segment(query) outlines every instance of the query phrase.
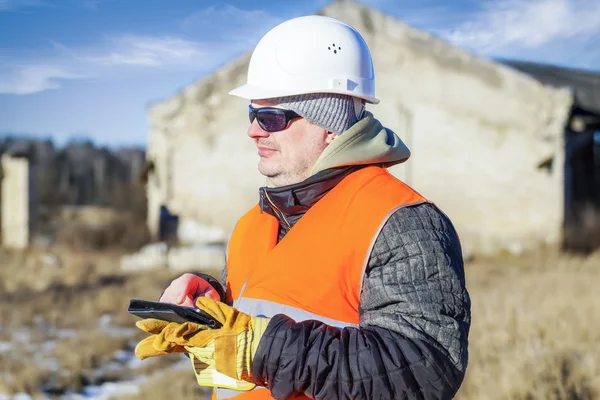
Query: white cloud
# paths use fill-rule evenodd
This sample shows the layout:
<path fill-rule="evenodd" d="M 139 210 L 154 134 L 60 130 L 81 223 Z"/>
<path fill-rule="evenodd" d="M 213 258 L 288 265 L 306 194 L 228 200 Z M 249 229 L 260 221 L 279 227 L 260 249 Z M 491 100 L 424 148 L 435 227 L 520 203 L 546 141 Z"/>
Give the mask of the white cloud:
<path fill-rule="evenodd" d="M 101 54 L 85 55 L 77 57 L 82 60 L 89 63 L 108 67 L 123 66 L 133 66 L 159 68 L 163 67 L 192 66 L 197 65 L 208 56 L 207 46 L 200 43 L 175 37 L 151 37 L 126 35 L 111 40 L 111 49 Z"/>
<path fill-rule="evenodd" d="M 404 0 L 400 3 L 396 0 L 359 0 L 360 2 L 389 14 L 419 29 L 425 30 L 454 44 L 485 56 L 532 61 L 598 70 L 600 62 L 600 0 L 472 0 L 456 2 L 435 0 Z"/>
<path fill-rule="evenodd" d="M 59 88 L 61 80 L 76 79 L 81 79 L 86 76 L 74 72 L 61 66 L 48 64 L 40 64 L 36 65 L 22 65 L 7 73 L 3 74 L 0 73 L 0 93 L 21 94 L 29 94 L 45 90 Z"/>
<path fill-rule="evenodd" d="M 107 79 L 160 71 L 191 71 L 206 72 L 252 47 L 264 33 L 278 23 L 278 19 L 265 11 L 257 10 L 244 10 L 228 5 L 217 7 L 211 7 L 190 15 L 181 23 L 179 35 L 145 36 L 130 34 L 108 37 L 103 41 L 87 47 L 74 48 L 61 43 L 51 42 L 51 53 L 46 56 L 33 59 L 28 55 L 0 61 L 0 93 L 28 94 L 60 87 L 62 81 L 87 78 L 96 79 Z M 37 0 L 19 0 L 24 2 Z M 0 0 L 4 2 L 17 0 Z"/>
<path fill-rule="evenodd" d="M 463 22 L 450 31 L 442 31 L 442 35 L 452 42 L 465 47 L 490 54 L 523 50 L 527 49 L 531 50 L 538 49 L 568 41 L 572 42 L 577 48 L 581 48 L 589 40 L 600 34 L 600 2 L 596 0 L 489 0 L 483 4 L 481 9 L 473 13 Z"/>
<path fill-rule="evenodd" d="M 199 38 L 207 38 L 211 37 L 215 42 L 224 43 L 235 48 L 246 49 L 251 45 L 256 43 L 266 32 L 283 20 L 279 17 L 277 17 L 264 10 L 244 10 L 231 5 L 217 6 L 212 6 L 192 14 L 182 22 L 181 27 L 185 32 Z"/>
<path fill-rule="evenodd" d="M 52 42 L 52 53 L 44 57 L 34 59 L 30 56 L 3 58 L 0 62 L 0 93 L 19 94 L 29 94 L 60 87 L 62 81 L 89 78 L 97 79 L 133 76 L 160 71 L 187 70 L 200 72 L 209 69 L 229 55 L 221 49 L 214 49 L 212 44 L 192 41 L 172 36 L 158 37 L 125 35 L 109 39 L 105 43 L 88 48 L 72 48 L 60 43 Z"/>

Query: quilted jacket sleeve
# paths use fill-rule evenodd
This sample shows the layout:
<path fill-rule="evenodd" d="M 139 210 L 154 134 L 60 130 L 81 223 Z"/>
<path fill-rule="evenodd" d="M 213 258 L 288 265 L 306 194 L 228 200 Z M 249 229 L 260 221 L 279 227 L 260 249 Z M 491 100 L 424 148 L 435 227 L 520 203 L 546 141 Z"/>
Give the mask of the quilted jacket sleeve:
<path fill-rule="evenodd" d="M 467 345 L 470 322 L 470 300 L 465 284 L 462 255 L 457 235 L 449 219 L 433 205 L 423 204 L 398 210 L 385 225 L 374 246 L 365 275 L 361 297 L 360 328 L 337 329 L 317 321 L 296 322 L 283 315 L 277 315 L 271 321 L 260 343 L 253 365 L 253 373 L 256 383 L 269 388 L 274 399 L 285 399 L 301 393 L 315 399 L 448 399 L 454 396 L 462 382 L 467 364 Z"/>

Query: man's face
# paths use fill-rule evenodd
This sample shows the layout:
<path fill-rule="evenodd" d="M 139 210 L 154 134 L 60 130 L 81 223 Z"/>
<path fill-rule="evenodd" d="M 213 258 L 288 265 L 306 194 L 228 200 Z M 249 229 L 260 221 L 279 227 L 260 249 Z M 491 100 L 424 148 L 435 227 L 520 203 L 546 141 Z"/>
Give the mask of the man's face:
<path fill-rule="evenodd" d="M 324 149 L 334 140 L 336 135 L 316 125 L 310 123 L 302 117 L 290 121 L 285 129 L 277 132 L 268 132 L 263 130 L 255 119 L 248 129 L 248 135 L 256 144 L 260 158 L 258 168 L 261 174 L 269 178 L 272 185 L 277 186 L 282 186 L 297 183 L 306 179 Z M 278 107 L 264 100 L 256 100 L 252 102 L 252 108 L 271 107 Z"/>

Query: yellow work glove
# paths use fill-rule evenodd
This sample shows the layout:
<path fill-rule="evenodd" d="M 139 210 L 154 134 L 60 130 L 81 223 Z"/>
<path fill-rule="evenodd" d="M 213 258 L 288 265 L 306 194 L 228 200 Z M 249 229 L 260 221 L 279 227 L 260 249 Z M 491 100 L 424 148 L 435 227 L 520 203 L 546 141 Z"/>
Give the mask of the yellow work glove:
<path fill-rule="evenodd" d="M 215 366 L 217 371 L 238 381 L 253 382 L 251 373 L 252 367 L 252 361 L 256 352 L 261 338 L 270 320 L 269 318 L 253 317 L 225 304 L 205 297 L 197 298 L 196 307 L 205 311 L 222 324 L 222 328 L 199 331 L 193 335 L 193 344 L 189 343 L 184 344 L 189 352 L 195 355 L 199 361 L 209 364 L 213 358 Z M 183 344 L 168 334 L 164 338 L 172 343 Z"/>
<path fill-rule="evenodd" d="M 205 347 L 190 347 L 198 344 L 195 334 L 208 328 L 202 325 L 188 322 L 182 324 L 149 318 L 135 322 L 136 326 L 152 335 L 139 342 L 135 349 L 136 356 L 141 360 L 151 357 L 173 353 L 188 353 L 199 385 L 214 387 L 222 387 L 239 390 L 250 390 L 254 388 L 255 384 L 243 381 L 238 381 L 217 371 L 215 367 L 214 352 L 214 343 Z"/>
<path fill-rule="evenodd" d="M 185 347 L 190 351 L 189 355 L 197 381 L 200 386 L 227 388 L 243 391 L 247 391 L 253 389 L 256 385 L 252 383 L 244 381 L 239 381 L 221 373 L 216 370 L 214 355 L 214 344 L 204 347 Z"/>
<path fill-rule="evenodd" d="M 141 360 L 151 357 L 173 353 L 188 353 L 184 345 L 195 345 L 194 339 L 194 335 L 198 332 L 208 329 L 206 326 L 190 322 L 186 322 L 182 324 L 149 318 L 136 321 L 136 326 L 142 330 L 152 334 L 138 343 L 135 349 L 136 356 Z"/>

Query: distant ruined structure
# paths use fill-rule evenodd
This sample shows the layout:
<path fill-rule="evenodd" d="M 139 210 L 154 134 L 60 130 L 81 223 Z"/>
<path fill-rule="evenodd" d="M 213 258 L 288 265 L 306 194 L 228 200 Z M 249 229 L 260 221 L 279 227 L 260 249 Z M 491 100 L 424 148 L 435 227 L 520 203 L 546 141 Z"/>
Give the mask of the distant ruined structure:
<path fill-rule="evenodd" d="M 140 215 L 145 215 L 145 198 L 142 185 L 139 180 L 145 166 L 145 153 L 143 149 L 130 148 L 113 150 L 95 146 L 91 141 L 72 141 L 63 147 L 57 148 L 48 140 L 8 137 L 0 138 L 0 155 L 2 159 L 2 171 L 0 175 L 2 191 L 1 200 L 1 234 L 3 246 L 22 249 L 28 246 L 36 234 L 53 235 L 57 229 L 45 226 L 40 219 L 41 215 L 50 217 L 66 206 L 102 206 L 131 211 Z"/>
<path fill-rule="evenodd" d="M 29 246 L 32 232 L 34 228 L 35 217 L 37 210 L 36 183 L 31 161 L 28 154 L 6 153 L 1 156 L 2 177 L 1 190 L 1 228 L 2 246 L 15 249 L 23 249 Z"/>
<path fill-rule="evenodd" d="M 473 253 L 487 253 L 505 249 L 517 251 L 543 243 L 562 243 L 568 231 L 577 231 L 580 205 L 587 204 L 600 210 L 600 189 L 592 189 L 600 179 L 592 149 L 600 115 L 600 87 L 600 74 L 520 63 L 497 62 L 480 57 L 411 27 L 396 19 L 350 0 L 337 0 L 326 7 L 319 13 L 346 21 L 362 33 L 372 52 L 376 76 L 376 92 L 381 104 L 368 107 L 381 122 L 397 133 L 413 152 L 409 162 L 391 168 L 392 173 L 438 204 L 454 221 L 466 251 Z M 238 218 L 258 200 L 257 188 L 266 182 L 257 170 L 258 158 L 254 144 L 245 134 L 248 124 L 245 101 L 228 95 L 228 91 L 244 82 L 250 57 L 249 52 L 202 80 L 187 87 L 175 95 L 149 107 L 150 133 L 147 157 L 152 166 L 147 185 L 149 229 L 158 237 L 164 211 L 179 221 L 218 228 L 229 234 Z"/>

